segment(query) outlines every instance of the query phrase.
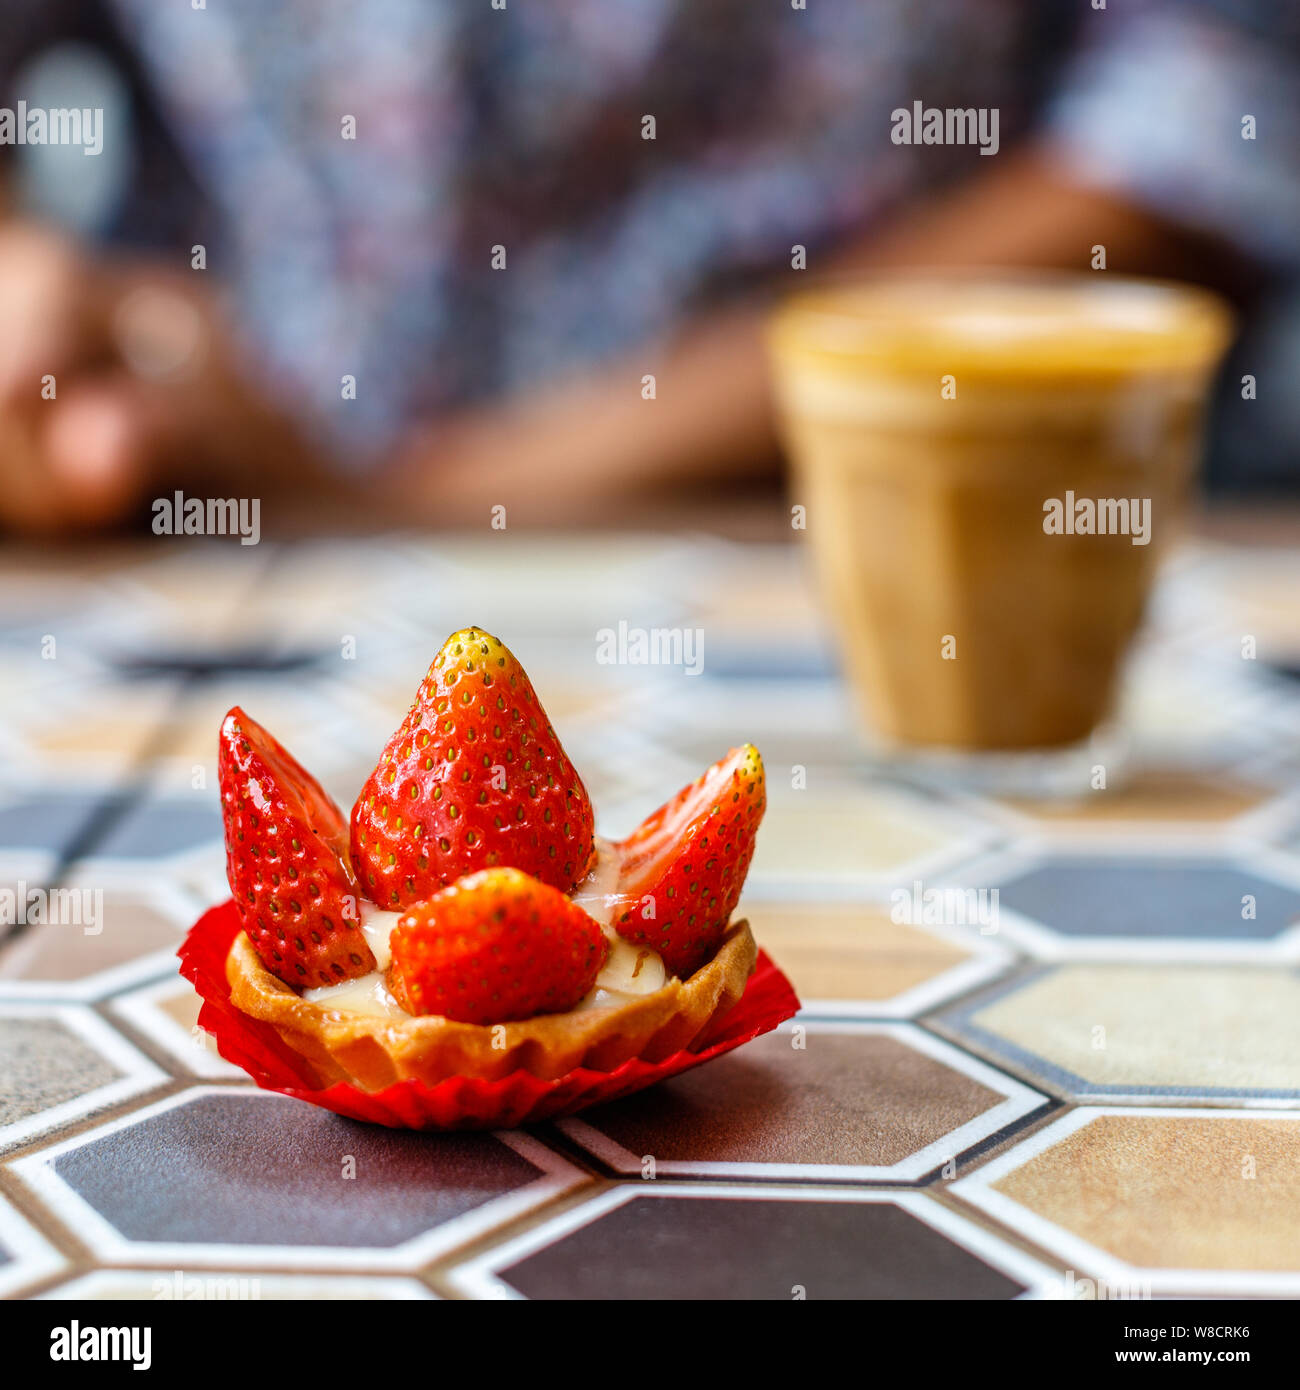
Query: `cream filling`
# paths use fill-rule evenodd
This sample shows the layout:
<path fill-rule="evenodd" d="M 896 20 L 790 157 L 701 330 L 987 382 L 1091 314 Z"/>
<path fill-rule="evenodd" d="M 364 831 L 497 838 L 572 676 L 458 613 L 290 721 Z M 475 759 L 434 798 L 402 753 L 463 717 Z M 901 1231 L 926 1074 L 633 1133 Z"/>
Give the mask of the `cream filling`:
<path fill-rule="evenodd" d="M 652 949 L 633 945 L 622 938 L 611 924 L 620 901 L 617 891 L 620 863 L 611 843 L 597 837 L 597 860 L 591 872 L 576 888 L 570 897 L 601 925 L 609 945 L 608 955 L 591 991 L 574 1008 L 584 1010 L 619 1005 L 664 987 L 669 977 L 661 957 Z M 377 970 L 341 984 L 304 990 L 301 998 L 332 1011 L 398 1019 L 410 1018 L 389 992 L 384 979 L 391 959 L 389 937 L 403 913 L 384 910 L 362 903 L 360 928 L 377 961 Z"/>
<path fill-rule="evenodd" d="M 618 1005 L 661 988 L 667 983 L 668 975 L 661 957 L 651 948 L 635 946 L 621 937 L 611 923 L 621 901 L 617 889 L 620 867 L 617 855 L 610 843 L 597 837 L 597 860 L 589 876 L 575 888 L 571 898 L 600 924 L 609 943 L 609 952 L 592 989 L 574 1008 L 582 1010 Z"/>
<path fill-rule="evenodd" d="M 338 985 L 317 987 L 303 991 L 302 998 L 334 1011 L 396 1018 L 409 1017 L 392 996 L 386 986 L 386 972 L 391 961 L 390 934 L 403 914 L 396 911 L 383 910 L 363 902 L 360 908 L 360 928 L 376 960 L 377 969 L 365 975 Z"/>

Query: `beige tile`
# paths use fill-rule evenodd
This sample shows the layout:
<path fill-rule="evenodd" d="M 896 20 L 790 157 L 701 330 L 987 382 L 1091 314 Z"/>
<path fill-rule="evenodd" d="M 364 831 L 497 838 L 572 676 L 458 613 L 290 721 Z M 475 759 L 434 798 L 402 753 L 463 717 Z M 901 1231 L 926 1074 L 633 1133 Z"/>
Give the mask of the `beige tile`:
<path fill-rule="evenodd" d="M 997 1000 L 971 1016 L 971 1022 L 1020 1048 L 1095 1084 L 1108 1086 L 1187 1087 L 1199 1090 L 1300 1090 L 1300 979 L 1291 970 L 1262 967 L 1157 964 L 1153 965 L 1066 965 Z"/>
<path fill-rule="evenodd" d="M 754 876 L 819 883 L 889 875 L 958 845 L 961 841 L 946 819 L 927 804 L 886 787 L 819 787 L 802 791 L 770 785 L 768 808 L 759 837 L 751 872 Z"/>

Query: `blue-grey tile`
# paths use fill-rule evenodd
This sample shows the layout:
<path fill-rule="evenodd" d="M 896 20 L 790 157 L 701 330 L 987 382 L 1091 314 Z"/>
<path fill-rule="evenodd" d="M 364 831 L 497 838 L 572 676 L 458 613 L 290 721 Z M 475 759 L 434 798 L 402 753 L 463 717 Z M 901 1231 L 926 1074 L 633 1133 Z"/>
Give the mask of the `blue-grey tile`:
<path fill-rule="evenodd" d="M 213 792 L 210 796 L 176 797 L 147 796 L 131 804 L 89 848 L 88 853 L 96 858 L 115 858 L 140 860 L 161 858 L 222 841 L 222 824 L 217 794 Z"/>
<path fill-rule="evenodd" d="M 1270 939 L 1300 919 L 1300 891 L 1265 878 L 1228 859 L 1193 860 L 1178 856 L 1054 858 L 998 885 L 1001 906 L 1073 937 L 1138 937 Z M 1243 899 L 1253 898 L 1254 916 L 1243 916 Z"/>

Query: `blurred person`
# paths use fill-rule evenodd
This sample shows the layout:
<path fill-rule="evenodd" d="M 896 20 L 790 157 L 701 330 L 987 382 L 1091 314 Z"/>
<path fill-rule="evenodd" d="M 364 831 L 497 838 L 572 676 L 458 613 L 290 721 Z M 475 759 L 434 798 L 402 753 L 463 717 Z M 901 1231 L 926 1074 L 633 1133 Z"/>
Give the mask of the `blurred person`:
<path fill-rule="evenodd" d="M 1286 7 L 1221 0 L 1155 0 L 1111 9 L 1010 0 L 926 0 L 904 7 L 834 0 L 758 5 L 751 0 L 505 0 L 228 0 L 199 8 L 139 0 L 9 0 L 0 54 L 0 102 L 104 110 L 102 153 L 5 144 L 0 251 L 0 524 L 48 533 L 144 516 L 147 498 L 172 488 L 287 497 L 300 512 L 329 501 L 426 524 L 480 521 L 502 503 L 514 524 L 628 515 L 657 492 L 774 473 L 778 457 L 760 336 L 764 296 L 799 287 L 801 273 L 920 265 L 1034 265 L 1087 269 L 1094 244 L 1106 246 L 1108 270 L 1200 280 L 1247 304 L 1294 279 L 1300 239 L 1300 20 Z M 897 143 L 895 113 L 914 106 L 997 113 L 988 147 Z M 1284 476 L 1295 459 L 1267 439 L 1251 453 Z M 1284 402 L 1262 390 L 1255 428 Z M 1300 352 L 1283 322 L 1275 351 Z"/>

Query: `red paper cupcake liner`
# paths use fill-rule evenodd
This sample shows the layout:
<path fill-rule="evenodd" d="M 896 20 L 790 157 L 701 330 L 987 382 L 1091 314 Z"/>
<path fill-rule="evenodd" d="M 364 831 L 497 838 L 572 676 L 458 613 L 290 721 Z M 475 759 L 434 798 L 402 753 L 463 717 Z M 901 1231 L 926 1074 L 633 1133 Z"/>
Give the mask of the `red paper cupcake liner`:
<path fill-rule="evenodd" d="M 356 1119 L 396 1128 L 435 1130 L 507 1128 L 574 1113 L 593 1105 L 622 1097 L 708 1061 L 777 1027 L 799 1009 L 799 1001 L 787 978 L 762 950 L 741 1000 L 710 1027 L 695 1050 L 682 1050 L 657 1063 L 632 1058 L 608 1073 L 579 1067 L 558 1078 L 545 1081 L 521 1070 L 496 1080 L 456 1076 L 431 1086 L 415 1080 L 403 1081 L 373 1093 L 340 1081 L 326 1088 L 311 1087 L 305 1062 L 285 1044 L 271 1025 L 242 1013 L 232 1005 L 225 961 L 241 926 L 235 904 L 229 900 L 205 913 L 189 932 L 178 953 L 182 972 L 204 1000 L 198 1024 L 213 1036 L 221 1056 L 244 1070 L 259 1086 Z"/>

